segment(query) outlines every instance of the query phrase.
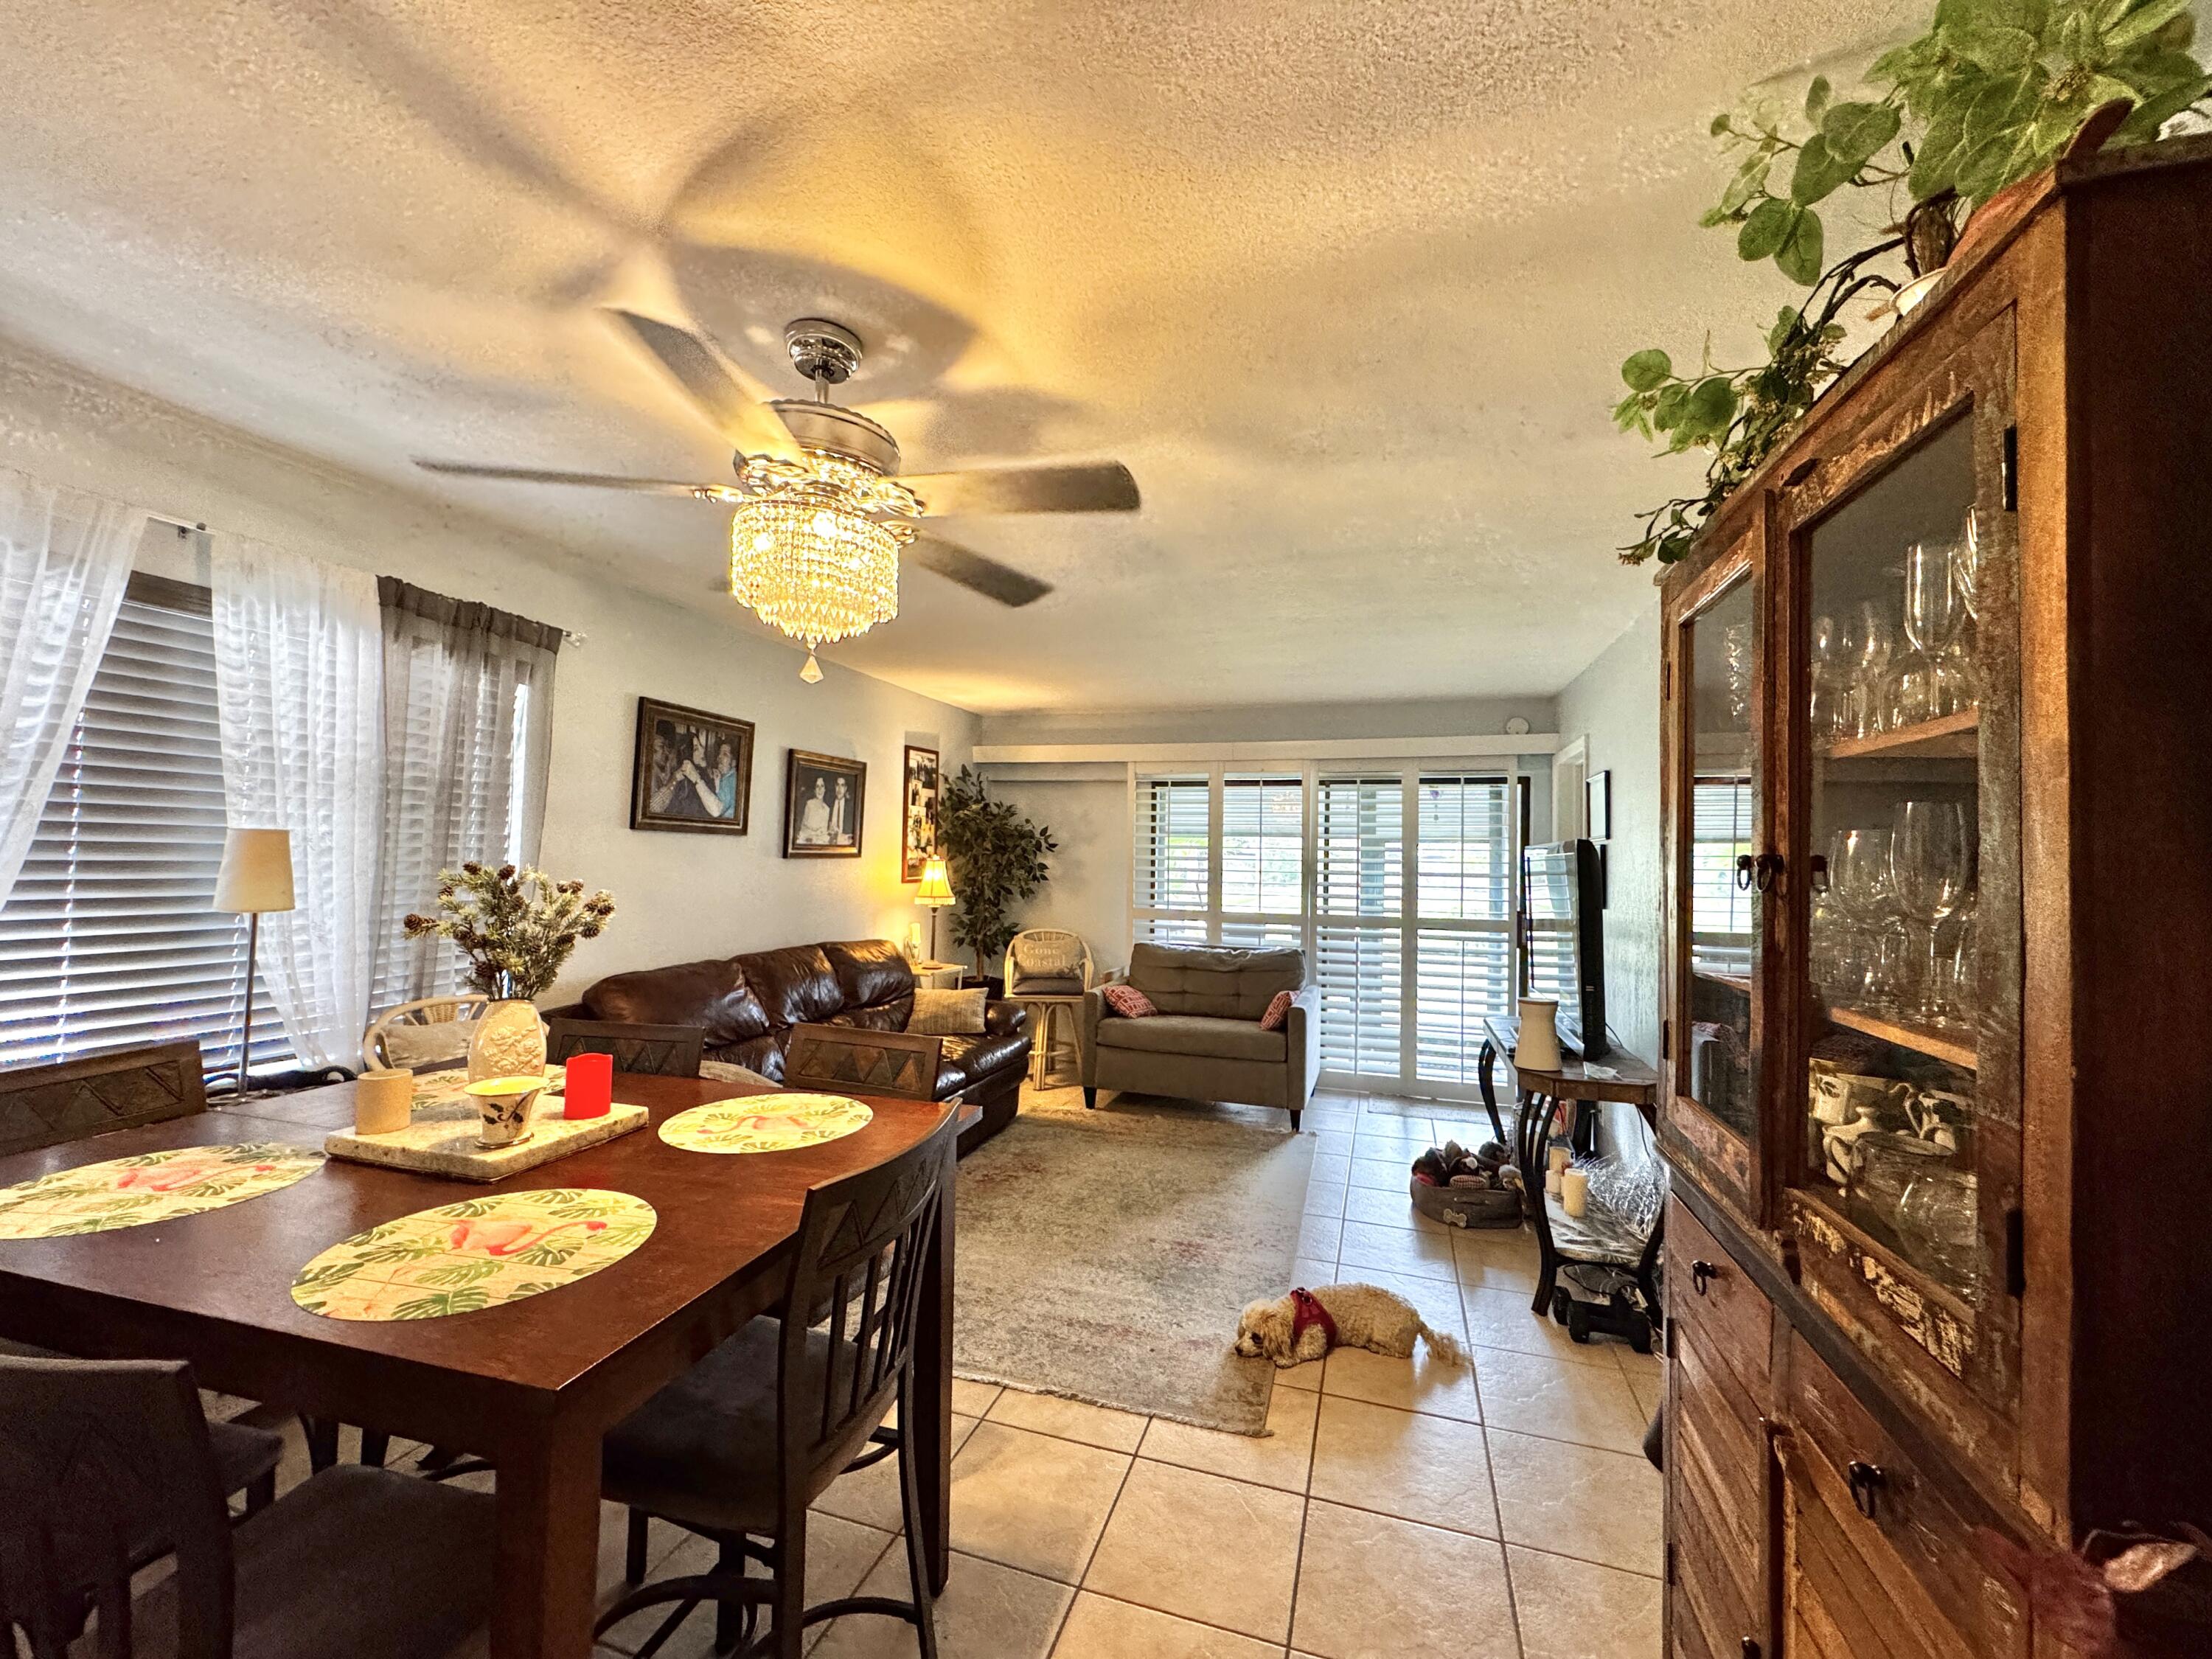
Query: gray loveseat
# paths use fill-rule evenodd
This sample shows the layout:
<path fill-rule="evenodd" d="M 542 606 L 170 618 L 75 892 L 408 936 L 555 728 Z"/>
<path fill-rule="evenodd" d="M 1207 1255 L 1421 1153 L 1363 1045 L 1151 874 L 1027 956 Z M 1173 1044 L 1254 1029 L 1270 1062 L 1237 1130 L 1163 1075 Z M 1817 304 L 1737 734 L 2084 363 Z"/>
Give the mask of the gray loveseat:
<path fill-rule="evenodd" d="M 1158 1016 L 1133 1019 L 1115 1015 L 1097 988 L 1085 994 L 1080 1049 L 1085 1104 L 1095 1107 L 1100 1088 L 1216 1102 L 1245 1103 L 1285 1108 L 1296 1133 L 1318 1071 L 1318 993 L 1306 984 L 1303 952 L 1295 949 L 1245 949 L 1137 944 L 1127 980 L 1161 1010 Z M 1285 1028 L 1262 1031 L 1258 1023 L 1277 992 L 1296 994 Z"/>

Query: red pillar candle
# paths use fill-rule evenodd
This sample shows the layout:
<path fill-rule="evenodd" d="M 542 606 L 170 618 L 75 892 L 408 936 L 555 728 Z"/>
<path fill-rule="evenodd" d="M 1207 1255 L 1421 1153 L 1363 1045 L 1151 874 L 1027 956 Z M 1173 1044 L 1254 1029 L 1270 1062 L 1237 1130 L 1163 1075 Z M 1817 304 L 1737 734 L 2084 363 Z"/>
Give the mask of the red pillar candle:
<path fill-rule="evenodd" d="M 577 1053 L 565 1061 L 564 1117 L 571 1120 L 594 1118 L 607 1115 L 611 1103 L 612 1057 L 605 1054 Z"/>

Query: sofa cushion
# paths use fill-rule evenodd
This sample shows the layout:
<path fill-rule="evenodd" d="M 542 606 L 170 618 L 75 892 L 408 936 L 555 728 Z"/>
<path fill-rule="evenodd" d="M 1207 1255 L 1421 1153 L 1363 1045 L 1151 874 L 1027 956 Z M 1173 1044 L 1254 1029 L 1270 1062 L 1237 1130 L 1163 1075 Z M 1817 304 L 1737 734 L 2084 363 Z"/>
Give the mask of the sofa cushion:
<path fill-rule="evenodd" d="M 1018 1069 L 1027 1064 L 1029 1041 L 1026 1032 L 987 1032 L 978 1036 L 948 1036 L 942 1038 L 937 1091 L 939 1099 L 965 1089 L 1011 1066 Z"/>
<path fill-rule="evenodd" d="M 847 1009 L 871 1008 L 896 1002 L 910 994 L 915 986 L 913 969 L 900 948 L 890 939 L 878 939 L 824 943 L 820 948 L 833 969 Z"/>
<path fill-rule="evenodd" d="M 1276 993 L 1259 1022 L 1262 1030 L 1271 1031 L 1284 1029 L 1287 1024 L 1291 1011 L 1295 1002 L 1295 994 L 1288 989 Z"/>
<path fill-rule="evenodd" d="M 924 1035 L 980 1035 L 984 1033 L 987 991 L 980 986 L 964 991 L 918 988 L 913 994 L 913 1012 L 906 1029 L 910 1032 Z"/>
<path fill-rule="evenodd" d="M 827 1023 L 846 1006 L 842 988 L 823 948 L 817 945 L 807 945 L 743 955 L 734 959 L 767 1012 L 772 1027 L 785 1028 L 800 1024 Z"/>
<path fill-rule="evenodd" d="M 1098 1024 L 1097 1041 L 1103 1047 L 1223 1059 L 1284 1062 L 1287 1055 L 1285 1032 L 1262 1030 L 1255 1021 L 1165 1013 L 1149 1018 L 1103 1020 Z"/>
<path fill-rule="evenodd" d="M 1080 995 L 1085 988 L 1080 976 L 1025 975 L 1019 974 L 1008 988 L 1008 996 L 1036 995 Z"/>
<path fill-rule="evenodd" d="M 1304 982 L 1304 953 L 1298 950 L 1180 946 L 1141 943 L 1133 945 L 1127 982 L 1141 989 L 1164 1014 L 1199 1016 L 1258 1022 L 1278 991 L 1297 991 Z"/>
<path fill-rule="evenodd" d="M 743 971 L 742 957 L 706 960 L 613 975 L 592 984 L 581 999 L 584 1011 L 591 1019 L 628 1024 L 696 1025 L 703 1029 L 708 1049 L 732 1047 L 769 1036 L 772 1019 Z"/>

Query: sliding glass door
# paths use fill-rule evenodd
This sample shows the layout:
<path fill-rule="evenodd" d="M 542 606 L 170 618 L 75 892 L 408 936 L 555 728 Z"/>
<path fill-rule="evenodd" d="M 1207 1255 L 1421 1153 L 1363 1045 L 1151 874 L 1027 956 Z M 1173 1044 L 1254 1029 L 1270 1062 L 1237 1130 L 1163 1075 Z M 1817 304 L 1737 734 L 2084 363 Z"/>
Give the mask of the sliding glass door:
<path fill-rule="evenodd" d="M 1297 945 L 1305 950 L 1320 995 L 1322 1065 L 1325 1079 L 1342 1085 L 1449 1096 L 1471 1095 L 1485 1016 L 1510 1010 L 1515 981 L 1512 917 L 1516 851 L 1511 779 L 1503 775 L 1394 764 L 1352 769 L 1306 767 L 1301 771 L 1133 775 L 1133 936 L 1155 941 Z"/>

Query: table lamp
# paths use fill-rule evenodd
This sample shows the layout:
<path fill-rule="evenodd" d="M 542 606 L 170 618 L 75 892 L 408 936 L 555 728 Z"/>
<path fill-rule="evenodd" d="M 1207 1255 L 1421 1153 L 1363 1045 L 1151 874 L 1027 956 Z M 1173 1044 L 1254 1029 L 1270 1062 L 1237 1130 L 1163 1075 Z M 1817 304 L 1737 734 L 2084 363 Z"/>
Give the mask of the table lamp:
<path fill-rule="evenodd" d="M 932 855 L 927 859 L 914 902 L 931 909 L 929 960 L 933 963 L 939 960 L 937 951 L 937 912 L 957 901 L 950 885 L 945 863 L 941 856 Z"/>
<path fill-rule="evenodd" d="M 247 915 L 249 919 L 247 974 L 237 1078 L 237 1094 L 242 1097 L 246 1092 L 259 915 L 295 908 L 289 831 L 282 829 L 231 829 L 228 830 L 211 908 L 216 911 Z"/>

